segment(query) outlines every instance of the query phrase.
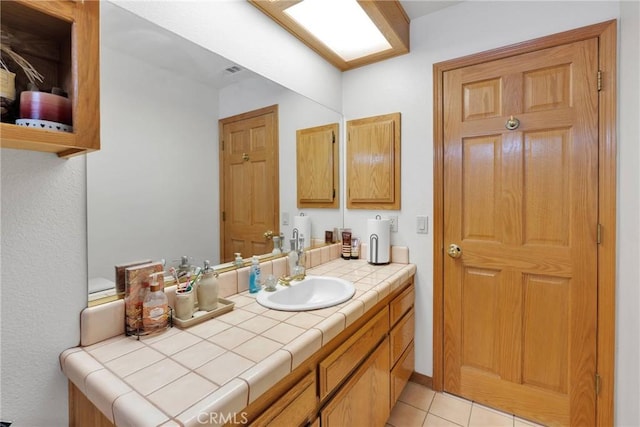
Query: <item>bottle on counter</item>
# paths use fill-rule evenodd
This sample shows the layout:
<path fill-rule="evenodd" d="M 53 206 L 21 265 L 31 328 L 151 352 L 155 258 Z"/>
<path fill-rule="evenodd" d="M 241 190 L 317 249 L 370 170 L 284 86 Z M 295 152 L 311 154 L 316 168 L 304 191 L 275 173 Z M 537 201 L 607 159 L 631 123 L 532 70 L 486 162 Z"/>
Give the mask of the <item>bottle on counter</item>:
<path fill-rule="evenodd" d="M 204 262 L 204 269 L 202 270 L 202 274 L 197 287 L 197 298 L 199 306 L 199 310 L 206 311 L 210 311 L 218 307 L 218 302 L 219 287 L 217 277 L 219 276 L 211 266 L 210 261 L 206 260 Z"/>
<path fill-rule="evenodd" d="M 241 253 L 234 253 L 235 258 L 234 259 L 234 265 L 238 268 L 242 268 L 244 265 L 244 263 Z"/>
<path fill-rule="evenodd" d="M 250 270 L 249 287 L 249 293 L 258 293 L 261 289 L 261 273 L 260 268 L 259 261 L 258 257 L 254 255 L 252 258 L 252 262 Z"/>
<path fill-rule="evenodd" d="M 272 254 L 277 255 L 281 253 L 282 252 L 280 246 L 280 237 L 278 236 L 273 236 L 273 245 L 274 247 L 272 251 Z"/>
<path fill-rule="evenodd" d="M 153 332 L 167 328 L 169 314 L 168 299 L 164 291 L 164 281 L 163 272 L 159 273 L 154 273 L 149 276 L 151 280 L 150 289 L 143 302 L 142 318 L 143 326 L 145 332 Z"/>
<path fill-rule="evenodd" d="M 300 266 L 303 270 L 306 266 L 306 253 L 304 247 L 305 249 L 305 238 L 303 234 L 300 234 L 300 236 L 298 242 L 298 257 L 297 264 L 299 268 L 300 271 Z M 296 274 L 298 273 L 297 271 Z"/>
<path fill-rule="evenodd" d="M 291 238 L 293 239 L 290 239 L 290 251 L 288 255 L 289 273 L 291 275 L 293 275 L 298 264 L 298 254 L 296 248 L 297 244 L 295 238 Z"/>

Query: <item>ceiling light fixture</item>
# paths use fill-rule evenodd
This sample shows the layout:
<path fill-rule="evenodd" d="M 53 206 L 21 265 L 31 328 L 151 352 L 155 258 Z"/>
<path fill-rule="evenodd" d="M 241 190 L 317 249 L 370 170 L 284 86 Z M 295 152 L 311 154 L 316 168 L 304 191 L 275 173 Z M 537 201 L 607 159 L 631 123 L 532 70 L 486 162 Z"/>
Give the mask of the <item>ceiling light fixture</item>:
<path fill-rule="evenodd" d="M 390 44 L 364 11 L 358 4 L 356 0 L 304 0 L 284 10 L 284 12 L 317 38 L 344 60 L 349 61 L 392 48 Z"/>
<path fill-rule="evenodd" d="M 409 20 L 398 0 L 247 0 L 338 68 L 344 71 L 409 52 Z"/>

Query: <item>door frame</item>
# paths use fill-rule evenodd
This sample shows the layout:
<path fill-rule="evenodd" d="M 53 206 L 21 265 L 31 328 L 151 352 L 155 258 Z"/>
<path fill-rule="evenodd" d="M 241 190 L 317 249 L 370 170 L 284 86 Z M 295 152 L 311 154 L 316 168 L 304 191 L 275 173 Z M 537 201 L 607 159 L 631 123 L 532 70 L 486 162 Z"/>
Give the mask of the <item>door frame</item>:
<path fill-rule="evenodd" d="M 218 120 L 218 128 L 219 182 L 219 208 L 220 248 L 220 258 L 223 260 L 225 244 L 225 221 L 222 219 L 225 211 L 225 200 L 226 192 L 225 187 L 224 162 L 224 155 L 223 151 L 224 145 L 224 126 L 227 124 L 260 116 L 269 114 L 273 114 L 275 127 L 273 136 L 275 153 L 274 158 L 275 175 L 274 179 L 277 189 L 274 193 L 273 203 L 274 217 L 274 233 L 279 233 L 279 211 L 280 207 L 279 194 L 279 128 L 278 103 L 270 106 L 265 107 L 224 118 Z"/>
<path fill-rule="evenodd" d="M 611 20 L 596 24 L 439 63 L 433 64 L 434 122 L 434 199 L 433 312 L 433 390 L 442 391 L 444 387 L 444 173 L 444 75 L 446 71 L 596 37 L 599 39 L 598 55 L 602 81 L 599 97 L 598 125 L 599 129 L 598 195 L 599 243 L 597 247 L 598 256 L 597 331 L 597 360 L 596 367 L 599 378 L 599 391 L 596 398 L 596 426 L 611 426 L 614 421 L 615 306 L 616 260 L 616 182 L 617 164 L 616 160 L 617 58 L 617 20 Z M 594 377 L 594 392 L 596 392 L 596 381 Z"/>

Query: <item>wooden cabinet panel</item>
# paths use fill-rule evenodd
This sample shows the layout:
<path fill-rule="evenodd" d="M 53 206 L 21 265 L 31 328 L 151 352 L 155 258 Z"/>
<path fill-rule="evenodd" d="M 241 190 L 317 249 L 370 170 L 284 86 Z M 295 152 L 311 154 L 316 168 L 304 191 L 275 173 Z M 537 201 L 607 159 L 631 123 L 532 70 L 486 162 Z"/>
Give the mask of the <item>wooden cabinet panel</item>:
<path fill-rule="evenodd" d="M 414 344 L 412 341 L 409 346 L 402 355 L 397 363 L 391 371 L 390 376 L 391 399 L 390 405 L 391 409 L 396 403 L 414 370 L 415 362 L 415 357 Z"/>
<path fill-rule="evenodd" d="M 318 367 L 319 373 L 320 395 L 321 400 L 325 397 L 346 378 L 371 351 L 385 334 L 386 335 L 389 329 L 388 316 L 388 309 L 386 306 L 380 312 L 325 359 L 320 362 Z"/>
<path fill-rule="evenodd" d="M 347 123 L 347 132 L 348 136 L 346 165 L 347 169 L 347 207 L 351 209 L 400 209 L 400 113 L 390 114 L 349 121 Z"/>
<path fill-rule="evenodd" d="M 298 130 L 296 134 L 297 197 L 297 208 L 309 207 L 314 208 L 337 208 L 339 204 L 339 172 L 338 133 L 339 125 L 336 123 L 323 126 Z"/>
<path fill-rule="evenodd" d="M 414 301 L 415 297 L 414 288 L 413 284 L 406 289 L 390 303 L 390 325 L 394 326 L 401 317 L 414 305 Z"/>
<path fill-rule="evenodd" d="M 315 372 L 311 372 L 306 376 L 288 392 L 271 405 L 269 409 L 262 414 L 250 425 L 253 427 L 265 426 L 286 427 L 298 427 L 306 423 L 316 408 L 316 389 Z"/>
<path fill-rule="evenodd" d="M 415 326 L 415 318 L 414 311 L 412 308 L 390 332 L 391 365 L 393 366 L 414 338 Z"/>
<path fill-rule="evenodd" d="M 113 427 L 114 425 L 94 404 L 70 381 L 68 381 L 69 409 L 69 427 Z"/>
<path fill-rule="evenodd" d="M 326 427 L 360 426 L 367 427 L 385 425 L 390 413 L 389 375 L 389 341 L 386 337 L 379 346 L 355 373 L 349 381 L 326 406 L 321 412 L 321 426 Z"/>
<path fill-rule="evenodd" d="M 99 1 L 78 2 L 64 1 L 18 1 L 3 2 L 1 10 L 2 28 L 24 42 L 16 42 L 16 51 L 31 63 L 44 77 L 39 89 L 49 91 L 53 87 L 60 87 L 67 93 L 72 105 L 73 133 L 38 129 L 14 124 L 19 115 L 17 111 L 20 92 L 26 90 L 28 81 L 22 72 L 16 69 L 16 97 L 12 112 L 3 118 L 0 128 L 0 145 L 4 148 L 14 148 L 56 153 L 62 158 L 100 149 L 99 78 Z"/>

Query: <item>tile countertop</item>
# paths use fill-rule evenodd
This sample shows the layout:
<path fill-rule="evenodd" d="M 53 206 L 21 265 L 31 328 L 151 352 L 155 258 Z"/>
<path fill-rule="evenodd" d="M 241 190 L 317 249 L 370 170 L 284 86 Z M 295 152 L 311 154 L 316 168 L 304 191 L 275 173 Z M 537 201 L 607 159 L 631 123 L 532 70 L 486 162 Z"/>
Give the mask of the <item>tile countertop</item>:
<path fill-rule="evenodd" d="M 242 410 L 304 361 L 415 273 L 415 264 L 395 263 L 375 267 L 362 260 L 336 259 L 308 270 L 307 274 L 340 277 L 354 282 L 357 291 L 351 300 L 333 307 L 305 312 L 286 312 L 267 309 L 255 302 L 255 296 L 245 291 L 227 298 L 236 302 L 234 310 L 221 316 L 183 330 L 174 327 L 158 335 L 138 339 L 121 335 L 87 346 L 68 349 L 60 355 L 61 369 L 67 376 L 101 412 L 117 425 L 154 426 L 200 425 L 218 414 L 240 414 Z"/>

